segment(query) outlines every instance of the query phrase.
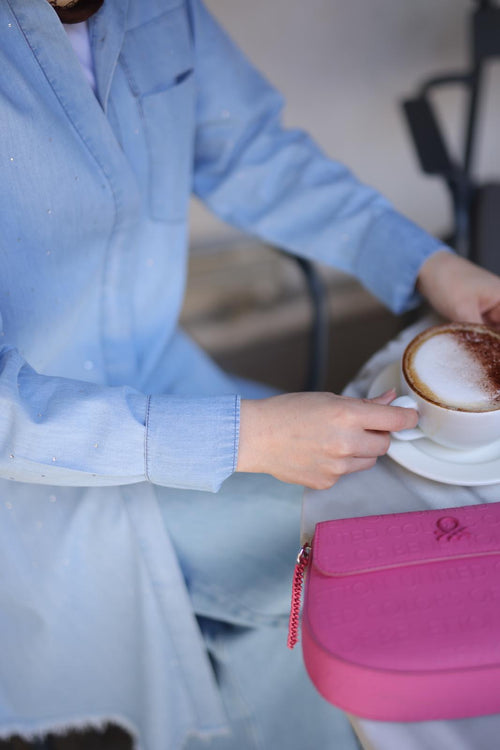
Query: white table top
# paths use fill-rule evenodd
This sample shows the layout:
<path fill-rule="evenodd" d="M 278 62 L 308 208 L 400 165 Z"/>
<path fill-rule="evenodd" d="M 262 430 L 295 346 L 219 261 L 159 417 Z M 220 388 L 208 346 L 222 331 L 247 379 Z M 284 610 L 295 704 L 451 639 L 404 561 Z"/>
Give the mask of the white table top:
<path fill-rule="evenodd" d="M 372 470 L 344 476 L 333 488 L 323 491 L 307 490 L 304 495 L 302 526 L 302 538 L 311 538 L 316 522 L 330 519 L 433 508 L 440 508 L 500 501 L 500 484 L 475 487 L 447 484 L 424 478 L 404 468 L 388 457 L 383 457 Z M 403 723 L 381 722 L 349 717 L 363 747 L 369 750 L 490 750 L 500 746 L 500 715 L 461 720 Z M 345 391 L 346 396 L 365 397 L 373 381 L 387 364 L 400 358 L 406 344 L 420 330 L 436 321 L 427 319 L 409 328 L 371 359 Z"/>

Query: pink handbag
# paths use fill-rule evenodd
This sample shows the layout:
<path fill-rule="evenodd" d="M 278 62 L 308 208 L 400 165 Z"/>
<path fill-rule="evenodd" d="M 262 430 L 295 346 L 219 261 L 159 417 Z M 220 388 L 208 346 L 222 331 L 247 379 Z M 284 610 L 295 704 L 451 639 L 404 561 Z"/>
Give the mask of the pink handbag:
<path fill-rule="evenodd" d="M 301 626 L 304 661 L 310 678 L 323 697 L 344 710 L 360 717 L 389 721 L 409 721 L 462 718 L 500 712 L 500 502 L 464 507 L 334 520 L 317 524 L 312 543 L 302 548 L 295 571 L 288 645 L 292 649 L 298 638 L 302 580 L 305 574 L 305 592 Z"/>

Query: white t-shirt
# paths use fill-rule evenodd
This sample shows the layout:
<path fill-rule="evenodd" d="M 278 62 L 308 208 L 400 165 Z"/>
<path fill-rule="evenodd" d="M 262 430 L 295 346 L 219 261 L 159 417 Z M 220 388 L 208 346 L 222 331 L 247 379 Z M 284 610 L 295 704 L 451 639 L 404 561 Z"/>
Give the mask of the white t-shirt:
<path fill-rule="evenodd" d="M 72 45 L 76 55 L 81 65 L 85 75 L 91 86 L 95 93 L 96 89 L 92 55 L 89 38 L 87 22 L 83 22 L 72 24 L 63 24 L 65 30 Z"/>

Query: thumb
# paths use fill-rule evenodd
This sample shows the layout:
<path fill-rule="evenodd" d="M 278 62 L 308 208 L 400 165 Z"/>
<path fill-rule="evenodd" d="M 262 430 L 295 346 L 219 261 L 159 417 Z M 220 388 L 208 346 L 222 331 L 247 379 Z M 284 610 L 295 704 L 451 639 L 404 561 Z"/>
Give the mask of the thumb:
<path fill-rule="evenodd" d="M 486 323 L 494 327 L 500 326 L 500 303 L 490 309 L 484 312 L 483 317 Z"/>

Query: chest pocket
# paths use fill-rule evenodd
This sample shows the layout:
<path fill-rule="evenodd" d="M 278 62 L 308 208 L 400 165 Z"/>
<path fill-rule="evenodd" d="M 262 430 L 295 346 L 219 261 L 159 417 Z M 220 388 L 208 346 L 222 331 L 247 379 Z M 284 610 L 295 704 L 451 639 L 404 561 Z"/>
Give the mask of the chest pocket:
<path fill-rule="evenodd" d="M 151 216 L 156 219 L 171 221 L 186 220 L 192 176 L 195 95 L 192 40 L 185 6 L 179 5 L 142 25 L 127 32 L 121 52 L 120 59 L 139 109 L 145 133 L 149 163 L 149 206 Z"/>

